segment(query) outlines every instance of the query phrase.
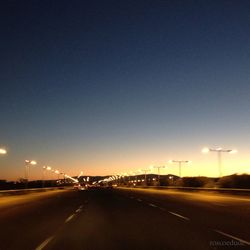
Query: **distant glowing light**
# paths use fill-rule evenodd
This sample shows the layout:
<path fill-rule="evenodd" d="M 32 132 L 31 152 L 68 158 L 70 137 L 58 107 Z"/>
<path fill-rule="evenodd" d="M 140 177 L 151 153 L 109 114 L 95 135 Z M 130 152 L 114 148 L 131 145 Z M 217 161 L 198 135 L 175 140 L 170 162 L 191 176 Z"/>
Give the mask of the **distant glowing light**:
<path fill-rule="evenodd" d="M 232 150 L 228 153 L 233 154 L 234 154 L 238 152 L 238 151 L 234 149 L 235 150 Z"/>
<path fill-rule="evenodd" d="M 210 149 L 206 147 L 202 149 L 202 153 L 207 153 L 211 150 Z"/>
<path fill-rule="evenodd" d="M 0 150 L 0 154 L 7 154 L 7 151 L 5 149 L 1 148 Z"/>
<path fill-rule="evenodd" d="M 36 165 L 38 163 L 36 161 L 32 160 L 25 160 L 25 163 L 33 165 Z"/>

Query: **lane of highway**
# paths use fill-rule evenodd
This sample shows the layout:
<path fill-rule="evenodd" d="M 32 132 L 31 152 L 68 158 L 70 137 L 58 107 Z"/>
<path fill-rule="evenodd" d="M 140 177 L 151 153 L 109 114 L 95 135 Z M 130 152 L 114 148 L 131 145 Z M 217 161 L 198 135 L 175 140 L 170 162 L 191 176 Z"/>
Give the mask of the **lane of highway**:
<path fill-rule="evenodd" d="M 250 242 L 249 226 L 250 224 L 250 198 L 246 196 L 238 196 L 213 193 L 214 194 L 203 192 L 199 193 L 195 192 L 169 191 L 165 191 L 144 189 L 120 189 L 119 192 L 121 192 L 125 195 L 138 197 L 136 198 L 146 203 L 155 204 L 159 207 L 168 211 L 173 214 L 180 215 L 185 218 L 200 226 L 206 227 L 221 233 L 225 235 L 226 234 L 236 238 L 242 239 L 244 241 Z"/>
<path fill-rule="evenodd" d="M 83 193 L 80 195 L 73 190 L 59 190 L 43 193 L 32 194 L 13 196 L 15 197 L 2 197 L 0 200 L 0 250 L 13 249 L 35 249 L 42 240 L 59 229 L 64 226 L 64 221 L 82 204 L 87 200 L 87 193 Z"/>
<path fill-rule="evenodd" d="M 178 249 L 228 249 L 230 244 L 239 249 L 248 249 L 250 242 L 248 230 L 249 224 L 249 199 L 244 197 L 235 199 L 224 196 L 211 195 L 206 198 L 204 194 L 176 194 L 169 192 L 164 192 L 134 189 L 100 189 L 79 192 L 71 190 L 55 193 L 39 199 L 29 200 L 18 204 L 0 207 L 0 249 L 27 249 L 34 249 L 38 250 L 47 249 L 91 249 Z"/>
<path fill-rule="evenodd" d="M 135 198 L 128 197 L 123 195 L 118 191 L 105 190 L 99 191 L 90 191 L 88 207 L 85 212 L 80 214 L 66 227 L 58 234 L 53 235 L 53 239 L 48 245 L 46 249 L 139 249 L 211 249 L 210 240 L 221 240 L 226 238 L 219 235 L 212 231 L 205 228 L 197 227 L 188 222 L 159 209 L 151 203 L 138 202 Z"/>

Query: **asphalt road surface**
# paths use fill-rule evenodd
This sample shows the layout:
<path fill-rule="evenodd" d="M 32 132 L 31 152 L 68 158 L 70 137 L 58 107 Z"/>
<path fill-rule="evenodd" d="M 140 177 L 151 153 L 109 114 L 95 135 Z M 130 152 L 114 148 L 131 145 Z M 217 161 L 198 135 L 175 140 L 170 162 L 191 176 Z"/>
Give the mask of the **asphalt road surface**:
<path fill-rule="evenodd" d="M 68 249 L 104 250 L 135 249 L 190 249 L 194 250 L 213 249 L 250 249 L 250 197 L 233 196 L 175 191 L 164 191 L 136 189 L 98 189 L 85 191 L 65 190 L 52 191 L 44 193 L 5 197 L 0 198 L 0 250 L 17 249 L 32 250 L 51 249 L 59 250 Z"/>

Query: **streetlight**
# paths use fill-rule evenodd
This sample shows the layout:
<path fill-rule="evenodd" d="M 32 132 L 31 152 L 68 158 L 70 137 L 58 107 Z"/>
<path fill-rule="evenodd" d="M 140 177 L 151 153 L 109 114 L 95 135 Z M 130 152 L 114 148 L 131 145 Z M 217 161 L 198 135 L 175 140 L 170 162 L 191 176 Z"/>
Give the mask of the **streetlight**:
<path fill-rule="evenodd" d="M 78 179 L 83 175 L 83 171 L 81 171 L 77 178 Z"/>
<path fill-rule="evenodd" d="M 181 179 L 181 171 L 182 163 L 191 163 L 191 161 L 187 160 L 169 160 L 169 163 L 178 163 L 179 167 L 179 175 Z"/>
<path fill-rule="evenodd" d="M 60 173 L 58 170 L 55 170 L 55 174 L 57 174 L 57 178 L 59 181 L 59 177 Z"/>
<path fill-rule="evenodd" d="M 61 172 L 62 173 L 59 173 L 63 175 L 63 179 L 64 185 L 66 184 L 65 175 L 65 173 Z M 83 180 L 85 180 L 84 178 Z"/>
<path fill-rule="evenodd" d="M 237 153 L 237 150 L 233 149 L 223 149 L 220 147 L 215 149 L 209 148 L 208 149 L 207 147 L 202 149 L 202 153 L 217 152 L 218 162 L 219 177 L 222 177 L 222 158 L 221 153 L 228 153 L 232 154 Z"/>
<path fill-rule="evenodd" d="M 174 181 L 173 176 L 169 176 L 169 180 L 172 182 L 172 186 Z"/>
<path fill-rule="evenodd" d="M 45 182 L 45 174 L 47 167 L 45 166 L 43 166 L 43 174 L 42 185 L 43 189 L 45 185 L 44 186 Z"/>
<path fill-rule="evenodd" d="M 2 155 L 7 154 L 7 150 L 3 148 L 0 148 L 0 154 L 4 154 Z"/>
<path fill-rule="evenodd" d="M 160 185 L 160 170 L 161 168 L 165 168 L 165 166 L 153 166 L 153 168 L 157 168 L 158 170 L 158 181 Z"/>
<path fill-rule="evenodd" d="M 38 163 L 36 161 L 32 160 L 25 160 L 25 173 L 26 177 L 25 175 L 26 179 L 26 190 L 28 187 L 28 181 L 29 175 L 30 165 L 35 165 Z"/>
<path fill-rule="evenodd" d="M 48 166 L 47 165 L 46 170 L 50 170 L 49 171 L 52 169 L 50 168 L 52 167 Z"/>
<path fill-rule="evenodd" d="M 133 187 L 135 184 L 134 185 L 135 182 L 135 178 L 137 180 L 136 172 L 132 172 L 131 170 L 131 175 L 133 176 L 132 179 Z"/>
<path fill-rule="evenodd" d="M 150 172 L 150 169 L 145 169 L 140 171 L 144 172 L 145 178 L 145 187 L 147 184 L 147 172 Z"/>

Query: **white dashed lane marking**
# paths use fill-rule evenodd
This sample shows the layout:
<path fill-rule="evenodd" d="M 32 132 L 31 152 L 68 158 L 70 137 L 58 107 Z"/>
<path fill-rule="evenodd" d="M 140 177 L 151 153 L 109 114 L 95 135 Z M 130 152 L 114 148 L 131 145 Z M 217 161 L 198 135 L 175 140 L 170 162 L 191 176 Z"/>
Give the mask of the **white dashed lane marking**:
<path fill-rule="evenodd" d="M 169 211 L 168 212 L 173 215 L 186 220 L 190 220 L 190 219 L 186 217 L 176 213 Z"/>
<path fill-rule="evenodd" d="M 41 243 L 35 250 L 41 250 L 55 237 L 53 236 L 50 237 Z M 82 204 L 75 212 L 75 213 L 69 216 L 65 221 L 65 223 L 67 223 L 73 219 L 75 217 L 76 213 L 80 213 L 82 210 L 84 206 Z M 87 204 L 87 201 L 86 202 Z"/>
<path fill-rule="evenodd" d="M 50 237 L 41 243 L 35 250 L 41 250 L 55 237 L 53 236 Z"/>
<path fill-rule="evenodd" d="M 247 241 L 231 235 L 218 230 L 213 230 L 216 232 L 220 234 L 228 237 L 240 242 L 245 245 L 250 245 L 250 242 Z"/>
<path fill-rule="evenodd" d="M 152 207 L 155 207 L 156 209 L 157 206 L 151 203 L 147 204 Z"/>
<path fill-rule="evenodd" d="M 68 217 L 65 221 L 65 223 L 66 223 L 73 219 L 75 215 L 76 214 L 72 214 L 72 215 Z"/>

